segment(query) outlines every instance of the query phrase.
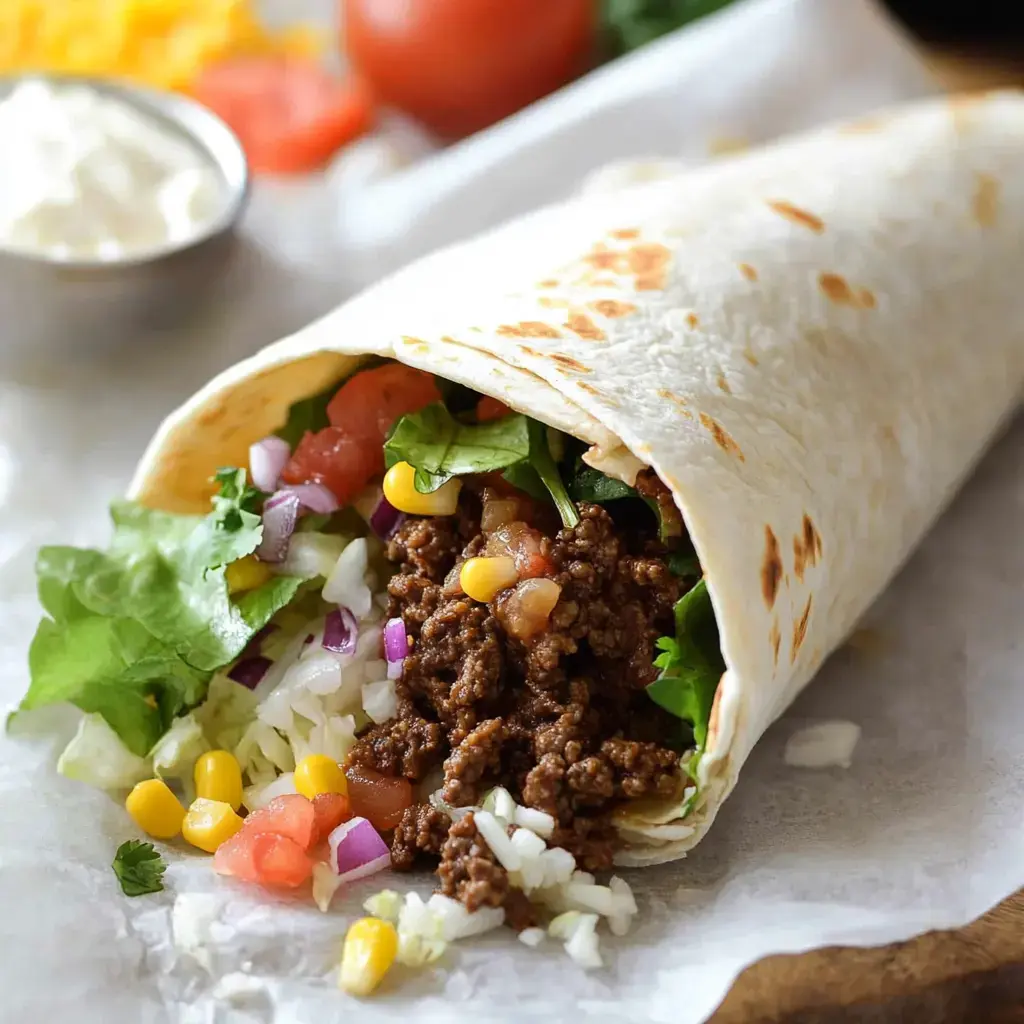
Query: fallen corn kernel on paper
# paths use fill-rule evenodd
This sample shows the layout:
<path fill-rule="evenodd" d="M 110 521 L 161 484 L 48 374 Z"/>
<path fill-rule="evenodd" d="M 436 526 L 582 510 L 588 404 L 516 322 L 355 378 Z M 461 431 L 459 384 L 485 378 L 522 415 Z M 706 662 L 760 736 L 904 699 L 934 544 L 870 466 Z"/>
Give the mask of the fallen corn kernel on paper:
<path fill-rule="evenodd" d="M 846 646 L 759 744 L 707 840 L 684 862 L 625 874 L 641 908 L 629 936 L 600 938 L 605 970 L 584 973 L 550 940 L 530 950 L 505 930 L 453 946 L 441 966 L 399 973 L 375 998 L 355 1004 L 335 985 L 343 937 L 368 895 L 384 887 L 430 891 L 430 876 L 378 876 L 338 893 L 327 915 L 307 900 L 261 894 L 215 876 L 208 856 L 175 845 L 161 893 L 127 900 L 109 866 L 120 842 L 138 835 L 119 802 L 53 774 L 56 756 L 75 728 L 76 713 L 52 711 L 21 720 L 0 749 L 0 1022 L 72 1018 L 79 1024 L 280 1024 L 357 1016 L 360 1022 L 442 1022 L 469 1013 L 508 1023 L 535 1018 L 694 1024 L 710 1015 L 739 971 L 762 956 L 837 943 L 876 944 L 967 921 L 1024 883 L 1023 778 L 1019 749 L 1024 693 L 1019 647 L 1024 610 L 1024 547 L 1020 542 L 1024 473 L 1024 423 L 1018 422 L 985 459 L 961 496 L 866 619 L 874 642 Z M 221 367 L 333 305 L 355 286 L 430 246 L 479 230 L 504 215 L 565 195 L 608 160 L 649 160 L 605 173 L 591 188 L 659 169 L 648 157 L 698 159 L 714 139 L 757 139 L 922 92 L 929 84 L 899 38 L 863 0 L 751 0 L 467 144 L 385 183 L 362 203 L 331 190 L 338 180 L 259 186 L 245 231 L 261 255 L 235 282 L 236 294 L 189 336 L 140 339 L 130 359 L 42 360 L 0 380 L 0 701 L 13 705 L 26 687 L 25 655 L 39 613 L 33 582 L 34 551 L 41 543 L 102 544 L 107 536 L 106 503 L 125 488 L 136 459 L 161 416 Z M 805 769 L 785 765 L 784 746 L 795 731 L 823 721 L 850 721 L 862 727 L 850 768 Z"/>

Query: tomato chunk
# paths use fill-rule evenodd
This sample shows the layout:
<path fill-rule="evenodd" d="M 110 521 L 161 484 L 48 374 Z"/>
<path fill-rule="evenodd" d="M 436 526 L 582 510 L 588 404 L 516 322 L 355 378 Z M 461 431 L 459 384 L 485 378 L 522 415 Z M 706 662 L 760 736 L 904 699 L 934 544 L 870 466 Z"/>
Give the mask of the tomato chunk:
<path fill-rule="evenodd" d="M 383 366 L 360 372 L 344 383 L 327 407 L 327 415 L 332 426 L 343 429 L 350 437 L 365 441 L 368 445 L 381 446 L 393 424 L 404 414 L 418 411 L 442 397 L 431 374 L 397 363 L 390 363 Z"/>
<path fill-rule="evenodd" d="M 252 840 L 253 846 L 252 858 L 258 881 L 267 886 L 294 888 L 301 885 L 311 877 L 313 864 L 311 858 L 301 846 L 286 836 L 268 833 L 255 835 Z"/>
<path fill-rule="evenodd" d="M 219 846 L 215 852 L 213 862 L 214 870 L 220 874 L 238 878 L 243 881 L 254 882 L 259 881 L 253 857 L 253 833 L 247 833 L 244 828 Z"/>
<path fill-rule="evenodd" d="M 381 444 L 371 445 L 356 440 L 337 427 L 328 427 L 316 433 L 306 432 L 282 473 L 282 481 L 294 484 L 316 482 L 324 484 L 344 507 L 375 476 L 381 474 L 385 468 Z"/>
<path fill-rule="evenodd" d="M 322 793 L 316 795 L 313 800 L 318 841 L 323 842 L 333 830 L 352 816 L 349 800 L 346 795 L 337 793 Z"/>
<path fill-rule="evenodd" d="M 242 831 L 247 835 L 272 834 L 283 836 L 295 843 L 304 851 L 309 849 L 317 839 L 315 810 L 313 804 L 305 797 L 298 794 L 287 794 L 275 798 L 262 808 L 255 811 L 246 818 Z"/>
<path fill-rule="evenodd" d="M 327 162 L 337 149 L 366 132 L 373 124 L 374 102 L 367 86 L 355 78 L 338 79 L 315 62 L 280 56 L 248 56 L 214 64 L 201 74 L 193 89 L 196 98 L 224 120 L 238 136 L 254 173 L 301 173 L 313 170 Z"/>
<path fill-rule="evenodd" d="M 478 403 L 476 411 L 477 420 L 480 422 L 485 422 L 501 418 L 509 414 L 511 410 L 509 407 L 497 399 L 490 396 L 483 396 Z"/>
<path fill-rule="evenodd" d="M 366 818 L 379 830 L 393 829 L 398 825 L 404 812 L 413 802 L 412 786 L 407 779 L 385 776 L 363 766 L 352 766 L 346 770 L 352 814 Z"/>

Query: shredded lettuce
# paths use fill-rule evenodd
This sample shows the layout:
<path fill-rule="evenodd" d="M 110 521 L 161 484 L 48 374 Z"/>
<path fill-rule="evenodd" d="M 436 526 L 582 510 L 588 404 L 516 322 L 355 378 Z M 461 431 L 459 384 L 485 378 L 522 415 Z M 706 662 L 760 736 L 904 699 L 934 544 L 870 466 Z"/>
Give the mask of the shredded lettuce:
<path fill-rule="evenodd" d="M 158 778 L 180 780 L 190 795 L 195 765 L 200 756 L 211 749 L 200 724 L 192 712 L 176 719 L 150 752 L 154 773 Z"/>
<path fill-rule="evenodd" d="M 60 756 L 56 770 L 66 777 L 105 790 L 129 789 L 151 775 L 149 762 L 128 749 L 100 714 L 87 714 L 82 717 L 75 735 Z"/>
<path fill-rule="evenodd" d="M 659 677 L 647 687 L 647 694 L 664 709 L 691 725 L 698 754 L 692 760 L 693 767 L 706 742 L 711 710 L 716 689 L 724 669 L 714 612 L 705 580 L 701 579 L 695 586 L 678 600 L 674 608 L 676 637 L 661 637 L 656 645 L 661 652 L 653 663 L 660 671 Z"/>
<path fill-rule="evenodd" d="M 455 476 L 502 471 L 510 482 L 532 494 L 549 494 L 567 527 L 579 523 L 578 513 L 566 490 L 552 454 L 544 425 L 523 415 L 514 413 L 486 423 L 466 424 L 457 421 L 443 403 L 437 402 L 399 420 L 384 445 L 385 463 L 389 467 L 402 460 L 415 467 L 414 486 L 422 493 L 431 493 Z"/>
<path fill-rule="evenodd" d="M 29 651 L 31 682 L 20 711 L 65 701 L 103 717 L 129 750 L 144 757 L 179 714 L 203 700 L 211 673 L 235 660 L 258 630 L 298 593 L 302 580 L 278 575 L 262 586 L 232 598 L 225 579 L 225 565 L 253 552 L 262 538 L 260 517 L 244 506 L 252 500 L 241 470 L 236 470 L 215 501 L 215 508 L 207 517 L 170 514 L 125 501 L 112 504 L 113 538 L 108 551 L 62 547 L 43 548 L 37 558 L 38 593 L 45 612 Z"/>

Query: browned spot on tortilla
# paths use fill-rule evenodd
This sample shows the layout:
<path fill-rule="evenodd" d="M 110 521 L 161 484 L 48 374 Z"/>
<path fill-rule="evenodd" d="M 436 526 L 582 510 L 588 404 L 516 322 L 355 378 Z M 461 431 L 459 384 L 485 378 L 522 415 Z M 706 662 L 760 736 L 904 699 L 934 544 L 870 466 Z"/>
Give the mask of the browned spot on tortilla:
<path fill-rule="evenodd" d="M 640 230 L 635 228 L 630 228 L 626 229 L 618 229 L 610 232 L 610 237 L 620 240 L 633 240 L 639 237 L 640 233 Z"/>
<path fill-rule="evenodd" d="M 657 394 L 673 403 L 681 415 L 688 419 L 693 419 L 693 415 L 686 407 L 686 400 L 670 391 L 666 389 L 658 389 Z"/>
<path fill-rule="evenodd" d="M 726 393 L 731 394 L 731 389 L 723 372 L 719 371 L 717 378 L 717 385 L 719 389 Z"/>
<path fill-rule="evenodd" d="M 756 281 L 758 278 L 758 273 L 754 267 L 747 263 L 739 263 L 738 266 L 741 272 L 746 279 L 750 281 Z"/>
<path fill-rule="evenodd" d="M 647 243 L 633 246 L 627 251 L 626 258 L 629 271 L 635 275 L 635 286 L 637 290 L 661 290 L 665 288 L 667 268 L 671 258 L 671 251 L 665 246 L 658 243 Z"/>
<path fill-rule="evenodd" d="M 606 340 L 606 335 L 586 314 L 576 313 L 571 313 L 564 326 L 584 340 L 601 341 Z"/>
<path fill-rule="evenodd" d="M 593 372 L 591 368 L 570 357 L 558 353 L 548 356 L 550 359 L 563 369 L 575 373 L 588 374 Z"/>
<path fill-rule="evenodd" d="M 819 287 L 830 300 L 838 304 L 854 306 L 858 304 L 856 296 L 845 279 L 840 275 L 829 272 L 822 272 L 818 278 Z"/>
<path fill-rule="evenodd" d="M 841 134 L 864 134 L 873 133 L 882 130 L 886 124 L 885 120 L 877 116 L 865 116 L 848 122 L 840 127 L 837 131 Z"/>
<path fill-rule="evenodd" d="M 427 343 L 422 339 L 415 337 L 402 335 L 401 340 L 405 343 L 411 345 L 426 345 Z"/>
<path fill-rule="evenodd" d="M 744 358 L 750 365 L 755 367 L 759 365 L 759 360 L 749 347 L 745 347 L 742 353 Z"/>
<path fill-rule="evenodd" d="M 803 612 L 799 621 L 794 623 L 793 629 L 792 644 L 790 655 L 791 664 L 795 661 L 806 636 L 807 628 L 812 605 L 812 595 L 809 595 Z"/>
<path fill-rule="evenodd" d="M 772 624 L 769 634 L 769 640 L 773 649 L 773 659 L 776 666 L 778 664 L 778 660 L 781 641 L 781 634 L 777 618 Z"/>
<path fill-rule="evenodd" d="M 616 408 L 620 407 L 620 403 L 615 399 L 601 391 L 598 388 L 586 381 L 576 381 L 576 386 L 587 393 L 599 398 L 608 405 Z"/>
<path fill-rule="evenodd" d="M 692 329 L 696 329 L 699 325 L 699 318 L 697 314 L 691 311 L 686 316 L 687 325 Z"/>
<path fill-rule="evenodd" d="M 664 274 L 650 274 L 637 277 L 635 281 L 635 287 L 637 291 L 659 291 L 665 288 L 666 281 Z"/>
<path fill-rule="evenodd" d="M 822 539 L 809 515 L 805 513 L 802 521 L 805 548 L 809 551 L 813 551 L 813 558 L 809 558 L 810 563 L 815 565 L 821 556 L 823 550 Z"/>
<path fill-rule="evenodd" d="M 550 278 L 538 282 L 538 287 L 548 289 L 557 287 L 559 284 L 559 279 Z"/>
<path fill-rule="evenodd" d="M 949 107 L 954 127 L 958 132 L 965 131 L 971 127 L 970 115 L 974 107 L 985 100 L 988 95 L 987 89 L 978 91 L 961 93 L 953 96 L 948 100 Z"/>
<path fill-rule="evenodd" d="M 815 233 L 820 234 L 824 232 L 825 225 L 822 219 L 816 215 L 800 208 L 784 200 L 768 200 L 768 206 L 777 213 L 795 223 L 810 230 Z"/>
<path fill-rule="evenodd" d="M 767 607 L 770 611 L 774 605 L 783 574 L 783 569 L 778 541 L 769 524 L 765 524 L 765 551 L 761 571 L 762 593 Z"/>
<path fill-rule="evenodd" d="M 544 358 L 544 354 L 531 347 L 524 345 L 520 345 L 519 347 L 522 352 L 527 355 L 539 359 Z"/>
<path fill-rule="evenodd" d="M 602 243 L 597 243 L 592 250 L 583 257 L 583 261 L 596 269 L 617 271 L 621 266 L 623 257 L 621 253 L 610 249 Z"/>
<path fill-rule="evenodd" d="M 542 296 L 537 299 L 539 305 L 545 308 L 558 309 L 568 308 L 569 304 L 568 300 L 546 296 Z"/>
<path fill-rule="evenodd" d="M 497 333 L 502 336 L 558 339 L 562 336 L 555 328 L 543 322 L 537 321 L 522 321 L 517 325 L 502 325 L 497 328 Z"/>
<path fill-rule="evenodd" d="M 610 319 L 620 318 L 631 314 L 635 312 L 637 308 L 634 304 L 611 299 L 603 299 L 594 301 L 589 303 L 589 307 L 599 314 Z"/>
<path fill-rule="evenodd" d="M 592 287 L 598 287 L 617 288 L 618 284 L 614 279 L 601 277 L 583 280 L 579 283 Z"/>
<path fill-rule="evenodd" d="M 745 463 L 745 457 L 735 441 L 719 423 L 706 413 L 702 412 L 698 415 L 701 423 L 712 435 L 715 441 L 722 449 L 734 455 Z"/>
<path fill-rule="evenodd" d="M 991 175 L 984 173 L 977 173 L 974 193 L 972 199 L 972 214 L 979 226 L 986 228 L 994 226 L 998 214 L 1000 187 L 999 181 Z"/>
<path fill-rule="evenodd" d="M 865 287 L 859 287 L 856 294 L 857 303 L 861 308 L 870 309 L 876 308 L 877 302 L 875 295 L 871 290 Z"/>

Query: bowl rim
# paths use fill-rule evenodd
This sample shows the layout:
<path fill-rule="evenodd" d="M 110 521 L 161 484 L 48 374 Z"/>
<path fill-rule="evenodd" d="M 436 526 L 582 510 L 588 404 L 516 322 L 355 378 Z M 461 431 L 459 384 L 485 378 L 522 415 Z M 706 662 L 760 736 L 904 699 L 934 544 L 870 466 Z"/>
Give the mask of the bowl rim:
<path fill-rule="evenodd" d="M 114 258 L 65 258 L 44 252 L 9 247 L 0 240 L 0 259 L 21 261 L 42 267 L 71 271 L 112 271 L 147 265 L 189 251 L 231 231 L 240 220 L 251 196 L 252 175 L 242 143 L 232 129 L 213 111 L 186 94 L 151 88 L 123 78 L 70 73 L 20 72 L 16 74 L 0 74 L 0 102 L 23 82 L 40 81 L 57 88 L 83 87 L 119 101 L 189 141 L 218 174 L 225 191 L 223 204 L 219 213 L 194 234 L 188 237 Z"/>

